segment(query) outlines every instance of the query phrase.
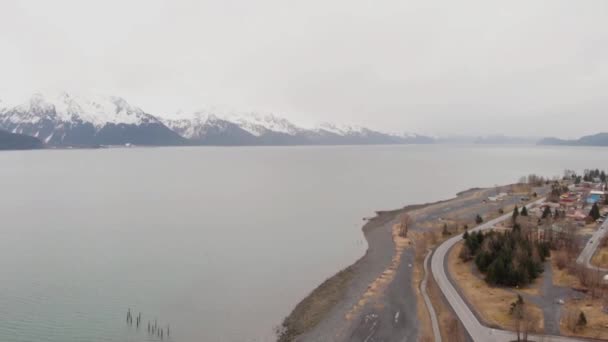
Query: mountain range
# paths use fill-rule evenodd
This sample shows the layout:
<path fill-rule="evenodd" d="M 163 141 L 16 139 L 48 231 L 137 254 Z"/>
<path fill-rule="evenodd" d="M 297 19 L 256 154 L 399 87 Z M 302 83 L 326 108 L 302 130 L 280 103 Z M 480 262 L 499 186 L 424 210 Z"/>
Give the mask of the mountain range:
<path fill-rule="evenodd" d="M 570 139 L 548 138 L 544 138 L 538 142 L 539 145 L 543 145 L 582 146 L 608 146 L 608 133 L 604 132 L 592 135 L 584 136 L 580 138 L 576 139 Z"/>
<path fill-rule="evenodd" d="M 173 118 L 152 115 L 129 103 L 124 98 L 111 96 L 107 97 L 99 96 L 90 97 L 74 96 L 64 92 L 53 96 L 36 93 L 23 103 L 12 107 L 5 105 L 0 100 L 0 128 L 15 134 L 22 134 L 32 136 L 51 146 L 80 146 L 84 147 L 126 144 L 160 146 L 183 145 L 338 145 L 361 144 L 423 144 L 435 142 L 432 138 L 415 134 L 402 134 L 386 133 L 362 127 L 352 126 L 340 126 L 328 123 L 321 124 L 313 128 L 300 127 L 283 118 L 270 114 L 222 112 L 215 110 L 203 110 L 188 114 L 181 113 Z"/>
<path fill-rule="evenodd" d="M 431 137 L 417 134 L 383 132 L 363 127 L 323 123 L 311 128 L 301 127 L 278 115 L 254 112 L 238 112 L 209 109 L 187 113 L 179 112 L 172 115 L 153 115 L 119 97 L 113 96 L 76 96 L 64 92 L 53 95 L 34 94 L 24 102 L 13 106 L 8 105 L 0 99 L 0 119 L 1 143 L 12 148 L 33 148 L 40 145 L 37 140 L 48 146 L 69 147 L 87 147 L 136 145 L 157 146 L 204 145 L 229 146 L 256 145 L 343 145 L 452 143 L 469 144 L 525 144 L 591 146 L 608 146 L 608 133 L 601 133 L 572 140 L 553 138 L 542 139 L 496 135 L 476 137 L 472 136 Z M 23 135 L 35 138 L 31 140 Z"/>

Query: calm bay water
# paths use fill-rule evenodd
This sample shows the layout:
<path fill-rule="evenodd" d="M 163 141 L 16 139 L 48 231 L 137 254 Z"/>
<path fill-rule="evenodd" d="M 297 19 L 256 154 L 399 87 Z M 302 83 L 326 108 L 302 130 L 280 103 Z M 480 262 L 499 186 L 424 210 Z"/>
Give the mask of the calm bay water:
<path fill-rule="evenodd" d="M 175 148 L 0 152 L 0 341 L 38 341 L 61 342 L 102 341 L 156 341 L 147 335 L 147 321 L 157 319 L 160 326 L 171 325 L 171 341 L 272 341 L 272 330 L 302 297 L 326 278 L 363 255 L 366 246 L 360 230 L 363 216 L 373 216 L 373 211 L 448 198 L 467 188 L 514 182 L 524 174 L 561 175 L 564 168 L 606 167 L 608 148 L 460 146 L 405 146 L 198 148 Z M 143 328 L 125 326 L 126 309 L 143 313 Z"/>

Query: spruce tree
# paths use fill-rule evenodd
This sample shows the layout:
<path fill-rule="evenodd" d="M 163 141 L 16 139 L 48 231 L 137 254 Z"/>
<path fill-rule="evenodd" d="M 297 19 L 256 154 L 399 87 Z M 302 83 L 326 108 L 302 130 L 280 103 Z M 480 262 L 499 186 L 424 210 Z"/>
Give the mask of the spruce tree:
<path fill-rule="evenodd" d="M 519 214 L 519 211 L 517 206 L 517 204 L 514 208 L 512 216 L 513 222 L 515 222 Z"/>
<path fill-rule="evenodd" d="M 598 220 L 600 218 L 600 214 L 599 207 L 597 204 L 598 203 L 594 203 L 589 213 L 589 217 L 590 215 L 594 220 Z"/>
<path fill-rule="evenodd" d="M 586 326 L 587 324 L 587 320 L 585 314 L 581 311 L 579 315 L 578 321 L 577 322 L 577 326 L 582 327 Z"/>
<path fill-rule="evenodd" d="M 445 237 L 446 236 L 451 234 L 449 233 L 447 224 L 444 224 L 442 233 Z"/>
<path fill-rule="evenodd" d="M 521 216 L 528 216 L 528 212 L 526 207 L 524 205 L 521 210 Z"/>
<path fill-rule="evenodd" d="M 546 206 L 542 214 L 542 218 L 544 219 L 550 216 L 551 216 L 551 211 L 550 207 Z"/>

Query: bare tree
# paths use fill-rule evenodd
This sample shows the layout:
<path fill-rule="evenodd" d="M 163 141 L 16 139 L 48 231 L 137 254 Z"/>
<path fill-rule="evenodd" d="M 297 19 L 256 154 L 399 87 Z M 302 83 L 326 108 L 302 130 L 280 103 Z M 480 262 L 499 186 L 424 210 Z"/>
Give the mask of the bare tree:
<path fill-rule="evenodd" d="M 530 309 L 527 305 L 523 304 L 522 319 L 522 337 L 523 341 L 528 341 L 528 336 L 529 332 L 533 331 L 537 324 L 538 324 L 539 319 L 540 318 L 534 315 L 533 315 Z"/>
<path fill-rule="evenodd" d="M 516 333 L 517 339 L 518 342 L 522 341 L 522 327 L 524 324 L 524 312 L 525 310 L 523 298 L 519 294 L 516 301 L 512 303 L 510 309 L 510 313 L 512 320 L 513 327 Z"/>
<path fill-rule="evenodd" d="M 406 213 L 401 215 L 400 219 L 399 234 L 400 237 L 407 237 L 407 235 L 409 227 L 413 222 L 412 218 Z"/>

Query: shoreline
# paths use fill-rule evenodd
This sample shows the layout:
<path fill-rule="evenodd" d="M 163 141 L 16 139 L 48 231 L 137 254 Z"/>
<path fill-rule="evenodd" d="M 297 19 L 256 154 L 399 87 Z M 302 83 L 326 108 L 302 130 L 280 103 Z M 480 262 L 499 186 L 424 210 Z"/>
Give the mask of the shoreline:
<path fill-rule="evenodd" d="M 403 252 L 398 252 L 392 233 L 392 227 L 402 214 L 449 202 L 484 189 L 478 187 L 458 192 L 453 198 L 421 204 L 408 205 L 398 209 L 375 211 L 376 216 L 367 219 L 361 230 L 368 245 L 364 254 L 350 265 L 325 280 L 298 303 L 277 329 L 277 338 L 278 342 L 297 341 L 326 341 L 330 335 L 332 340 L 349 340 L 367 332 L 361 328 L 345 327 L 350 319 L 344 317 L 349 316 L 356 306 L 360 309 L 358 315 L 362 314 L 361 309 L 367 303 L 361 303 L 360 298 L 373 290 L 373 283 L 384 276 L 387 270 L 392 267 L 392 274 L 399 276 L 399 283 L 407 282 L 410 286 L 404 291 L 403 287 L 396 288 L 393 284 L 388 283 L 383 292 L 400 292 L 400 305 L 410 305 L 417 301 L 412 280 L 412 270 L 411 266 L 414 262 L 413 248 L 408 248 Z M 406 314 L 403 330 L 413 330 L 416 335 L 418 322 L 415 313 L 407 318 Z M 395 321 L 402 311 L 398 311 Z M 404 259 L 408 262 L 400 262 Z"/>

